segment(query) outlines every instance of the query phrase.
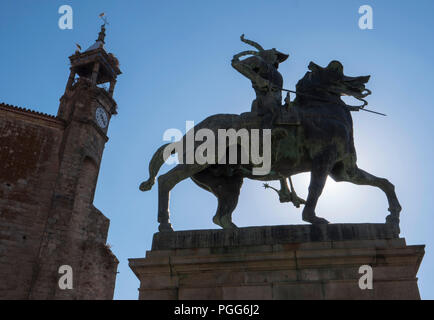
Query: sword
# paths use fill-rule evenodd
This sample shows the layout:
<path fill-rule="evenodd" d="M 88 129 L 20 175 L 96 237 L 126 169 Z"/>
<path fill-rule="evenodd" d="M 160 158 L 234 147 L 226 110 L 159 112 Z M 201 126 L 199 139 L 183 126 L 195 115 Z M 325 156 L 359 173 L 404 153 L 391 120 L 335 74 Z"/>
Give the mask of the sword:
<path fill-rule="evenodd" d="M 388 116 L 386 114 L 382 113 L 367 109 L 363 108 L 358 109 L 360 110 L 376 114 L 384 116 Z"/>

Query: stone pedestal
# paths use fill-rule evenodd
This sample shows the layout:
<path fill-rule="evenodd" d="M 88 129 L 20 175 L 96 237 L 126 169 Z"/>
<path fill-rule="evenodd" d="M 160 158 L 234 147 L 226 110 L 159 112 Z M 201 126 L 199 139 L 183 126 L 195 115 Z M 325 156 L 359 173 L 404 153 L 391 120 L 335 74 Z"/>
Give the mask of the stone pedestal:
<path fill-rule="evenodd" d="M 416 275 L 424 254 L 424 245 L 407 246 L 404 238 L 399 238 L 389 226 L 384 224 L 331 224 L 318 226 L 306 225 L 273 226 L 241 228 L 237 230 L 200 230 L 156 233 L 153 239 L 152 250 L 147 252 L 145 258 L 129 259 L 129 266 L 140 280 L 139 299 L 243 299 L 247 300 L 264 299 L 420 299 Z M 359 280 L 363 275 L 358 272 L 361 265 L 368 265 L 372 267 L 373 274 L 373 289 L 360 289 Z"/>

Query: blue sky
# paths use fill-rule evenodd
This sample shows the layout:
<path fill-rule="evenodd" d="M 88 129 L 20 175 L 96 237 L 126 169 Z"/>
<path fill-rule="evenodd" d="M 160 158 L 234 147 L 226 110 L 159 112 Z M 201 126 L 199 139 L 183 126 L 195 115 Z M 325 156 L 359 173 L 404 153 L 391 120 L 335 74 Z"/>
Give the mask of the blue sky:
<path fill-rule="evenodd" d="M 143 257 L 150 248 L 153 233 L 157 231 L 157 192 L 140 193 L 137 186 L 147 175 L 147 165 L 153 153 L 161 145 L 164 131 L 170 128 L 184 129 L 186 120 L 200 121 L 210 115 L 218 113 L 240 113 L 249 110 L 254 95 L 249 82 L 229 66 L 232 55 L 249 48 L 238 39 L 242 32 L 266 48 L 274 47 L 292 56 L 280 67 L 286 89 L 294 89 L 296 82 L 304 75 L 311 60 L 323 66 L 335 58 L 344 64 L 346 74 L 354 76 L 370 74 L 371 79 L 367 86 L 373 93 L 368 99 L 370 108 L 386 113 L 387 118 L 360 112 L 353 114 L 355 140 L 359 166 L 369 172 L 387 178 L 394 184 L 402 206 L 401 235 L 411 245 L 426 244 L 426 253 L 418 274 L 421 296 L 425 299 L 434 299 L 434 258 L 432 253 L 434 216 L 432 196 L 433 184 L 433 129 L 434 107 L 432 102 L 434 35 L 434 1 L 339 0 L 325 1 L 302 0 L 174 1 L 56 1 L 5 0 L 0 2 L 0 71 L 0 101 L 56 115 L 69 72 L 67 57 L 75 51 L 75 42 L 87 47 L 96 39 L 100 24 L 98 14 L 105 11 L 110 23 L 107 29 L 106 49 L 118 56 L 123 74 L 119 77 L 114 96 L 119 106 L 119 113 L 111 122 L 94 203 L 111 221 L 108 241 L 120 262 L 115 294 L 116 299 L 137 299 L 139 283 L 128 266 L 128 258 Z M 334 223 L 383 222 L 388 212 L 385 196 L 380 190 L 343 183 L 335 183 L 329 179 L 317 208 L 317 213 Z M 234 222 L 239 226 L 303 223 L 300 210 L 279 202 L 275 193 L 263 189 L 260 182 L 245 181 L 238 207 L 234 213 Z M 211 221 L 216 208 L 216 198 L 187 180 L 176 186 L 171 195 L 171 219 L 175 230 L 215 228 Z M 58 25 L 58 8 L 65 3 L 71 5 L 74 11 L 73 30 L 59 30 Z M 358 8 L 366 3 L 372 6 L 374 15 L 374 30 L 358 29 Z M 309 176 L 304 174 L 293 178 L 298 195 L 306 196 Z"/>

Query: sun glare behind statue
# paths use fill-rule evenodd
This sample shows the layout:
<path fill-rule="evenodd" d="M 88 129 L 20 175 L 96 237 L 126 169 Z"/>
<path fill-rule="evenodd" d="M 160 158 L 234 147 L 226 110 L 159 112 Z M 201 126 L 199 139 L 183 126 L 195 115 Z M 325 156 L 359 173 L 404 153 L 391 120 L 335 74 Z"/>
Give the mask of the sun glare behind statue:
<path fill-rule="evenodd" d="M 328 177 L 322 193 L 318 201 L 316 212 L 317 216 L 325 218 L 331 223 L 374 223 L 383 222 L 387 214 L 387 202 L 382 193 L 379 189 L 369 186 L 361 186 L 346 182 L 336 182 L 330 177 Z M 293 177 L 294 187 L 299 197 L 306 199 L 308 193 L 308 189 L 310 181 L 310 173 L 303 173 Z M 292 210 L 298 210 L 301 216 L 302 208 L 298 209 L 292 207 Z M 384 210 L 379 210 L 380 207 Z"/>
<path fill-rule="evenodd" d="M 382 191 L 377 188 L 370 186 L 361 186 L 346 182 L 336 182 L 330 177 L 328 177 L 322 193 L 318 201 L 316 212 L 317 216 L 325 218 L 331 223 L 384 223 L 386 217 L 388 213 L 387 208 L 387 201 Z M 261 182 L 246 180 L 242 189 L 238 206 L 233 216 L 235 223 L 240 227 L 262 225 L 306 224 L 302 219 L 303 204 L 300 208 L 296 208 L 290 203 L 280 203 L 277 193 L 273 190 L 269 189 L 263 189 Z M 310 173 L 302 173 L 292 177 L 293 184 L 296 192 L 299 197 L 306 199 L 308 194 L 308 189 L 310 181 Z M 279 181 L 272 181 L 269 184 L 278 189 L 279 185 Z M 372 162 L 364 156 L 367 163 Z"/>

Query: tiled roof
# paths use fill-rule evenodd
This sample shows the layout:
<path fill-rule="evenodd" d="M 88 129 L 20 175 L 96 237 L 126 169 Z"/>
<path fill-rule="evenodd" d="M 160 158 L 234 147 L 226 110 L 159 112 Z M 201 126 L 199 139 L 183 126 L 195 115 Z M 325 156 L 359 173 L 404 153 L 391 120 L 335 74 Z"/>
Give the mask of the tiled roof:
<path fill-rule="evenodd" d="M 3 103 L 4 102 L 0 102 L 0 108 L 8 109 L 12 111 L 16 111 L 24 113 L 27 113 L 40 116 L 51 119 L 57 119 L 57 117 L 56 116 L 44 113 L 29 109 L 16 106 Z"/>

